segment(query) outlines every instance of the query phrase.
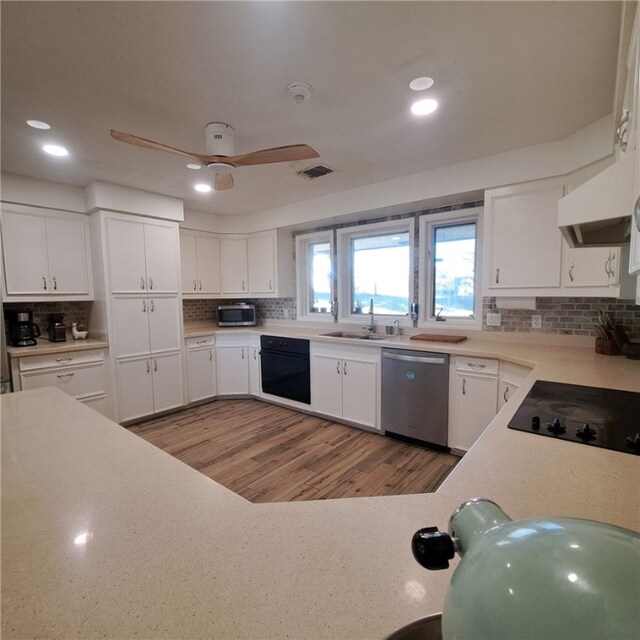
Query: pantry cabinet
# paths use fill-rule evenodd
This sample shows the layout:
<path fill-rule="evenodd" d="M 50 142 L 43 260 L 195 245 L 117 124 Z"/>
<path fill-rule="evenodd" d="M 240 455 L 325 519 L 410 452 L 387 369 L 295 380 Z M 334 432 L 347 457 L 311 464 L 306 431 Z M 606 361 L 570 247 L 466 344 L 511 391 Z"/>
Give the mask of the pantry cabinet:
<path fill-rule="evenodd" d="M 210 297 L 221 292 L 220 277 L 220 245 L 218 237 L 210 234 L 185 230 L 180 230 L 181 281 L 183 297 L 196 298 Z"/>
<path fill-rule="evenodd" d="M 56 212 L 14 205 L 2 207 L 2 238 L 5 276 L 4 283 L 6 299 L 15 301 L 52 300 L 93 300 L 93 287 L 90 263 L 87 216 L 79 214 Z"/>
<path fill-rule="evenodd" d="M 334 348 L 320 347 L 311 347 L 311 407 L 315 412 L 379 430 L 380 412 L 379 402 L 380 368 L 380 351 L 376 349 L 343 349 L 337 352 Z"/>
<path fill-rule="evenodd" d="M 498 374 L 498 360 L 457 356 L 452 359 L 449 411 L 450 418 L 448 443 L 453 450 L 464 451 L 469 449 L 493 419 L 497 412 Z"/>

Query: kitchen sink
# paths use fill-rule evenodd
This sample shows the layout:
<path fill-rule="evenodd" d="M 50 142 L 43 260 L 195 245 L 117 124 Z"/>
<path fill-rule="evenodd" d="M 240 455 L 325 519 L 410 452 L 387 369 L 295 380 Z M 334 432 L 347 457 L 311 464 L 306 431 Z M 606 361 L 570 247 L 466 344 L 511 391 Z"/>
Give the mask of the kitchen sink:
<path fill-rule="evenodd" d="M 322 336 L 331 337 L 348 338 L 352 339 L 371 340 L 383 340 L 388 338 L 390 336 L 386 336 L 371 334 L 354 333 L 341 331 L 335 331 L 322 334 Z"/>
<path fill-rule="evenodd" d="M 385 640 L 442 640 L 441 623 L 441 614 L 435 614 L 415 621 L 399 629 L 387 637 Z"/>

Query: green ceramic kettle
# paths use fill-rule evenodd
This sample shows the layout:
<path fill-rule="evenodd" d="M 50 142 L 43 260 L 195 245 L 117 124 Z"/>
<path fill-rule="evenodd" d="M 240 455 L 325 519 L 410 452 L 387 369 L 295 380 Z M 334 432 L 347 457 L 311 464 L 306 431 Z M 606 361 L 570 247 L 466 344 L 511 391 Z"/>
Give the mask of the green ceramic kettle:
<path fill-rule="evenodd" d="M 419 530 L 413 537 L 412 548 L 416 560 L 428 569 L 446 569 L 457 551 L 462 558 L 453 575 L 445 601 L 442 618 L 442 632 L 444 640 L 483 639 L 539 640 L 640 639 L 640 534 L 629 530 L 593 521 L 570 518 L 547 518 L 513 521 L 491 499 L 475 498 L 461 505 L 452 515 L 449 522 L 449 535 L 432 527 Z"/>

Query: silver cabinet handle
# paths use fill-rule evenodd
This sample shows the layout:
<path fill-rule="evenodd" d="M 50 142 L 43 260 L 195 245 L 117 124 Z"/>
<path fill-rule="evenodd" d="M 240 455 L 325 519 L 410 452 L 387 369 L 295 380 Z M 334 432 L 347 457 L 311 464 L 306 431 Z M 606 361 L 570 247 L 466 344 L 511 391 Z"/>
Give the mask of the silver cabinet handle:
<path fill-rule="evenodd" d="M 272 280 L 269 280 L 269 289 L 272 290 L 273 290 Z"/>
<path fill-rule="evenodd" d="M 46 277 L 44 276 L 42 276 L 43 282 L 43 289 L 46 290 L 47 290 L 47 286 Z"/>
<path fill-rule="evenodd" d="M 209 361 L 212 361 L 212 350 L 209 350 Z"/>
<path fill-rule="evenodd" d="M 614 262 L 616 257 L 614 253 L 610 256 L 609 263 L 609 269 L 610 275 L 613 279 L 615 277 L 615 273 L 613 265 Z"/>
<path fill-rule="evenodd" d="M 496 270 L 495 283 L 498 284 L 499 284 L 500 278 L 500 268 L 497 268 Z"/>
<path fill-rule="evenodd" d="M 199 290 L 202 290 L 202 284 L 201 280 L 198 280 L 198 286 Z"/>
<path fill-rule="evenodd" d="M 150 373 L 150 362 L 148 359 L 146 362 L 146 370 L 147 374 Z"/>
<path fill-rule="evenodd" d="M 196 280 L 193 280 L 193 290 L 196 291 L 197 289 L 197 285 Z"/>
<path fill-rule="evenodd" d="M 343 364 L 343 373 L 346 377 L 347 373 L 347 361 L 344 361 Z"/>
<path fill-rule="evenodd" d="M 486 368 L 486 364 L 473 363 L 469 362 L 468 361 L 467 366 L 468 366 L 475 369 L 482 369 Z"/>
<path fill-rule="evenodd" d="M 633 217 L 638 231 L 640 232 L 640 196 L 639 196 L 635 203 L 634 209 L 633 212 Z"/>
<path fill-rule="evenodd" d="M 257 350 L 255 347 L 253 351 L 253 356 L 254 360 L 257 360 Z"/>
<path fill-rule="evenodd" d="M 142 301 L 142 312 L 145 313 L 146 313 L 147 308 L 146 304 L 146 300 L 144 298 Z"/>
<path fill-rule="evenodd" d="M 71 377 L 75 375 L 74 371 L 70 373 L 58 374 L 57 373 L 57 377 L 60 378 Z"/>
<path fill-rule="evenodd" d="M 508 400 L 508 393 L 509 389 L 508 385 L 505 385 L 505 389 L 503 394 L 503 398 L 506 403 Z"/>
<path fill-rule="evenodd" d="M 151 278 L 149 278 L 149 289 L 152 290 L 153 290 L 153 279 Z"/>
<path fill-rule="evenodd" d="M 154 372 L 157 372 L 158 370 L 158 366 L 157 359 L 154 359 Z"/>
<path fill-rule="evenodd" d="M 54 290 L 57 290 L 57 281 L 55 276 L 52 276 L 52 278 L 54 285 Z"/>
<path fill-rule="evenodd" d="M 244 292 L 245 288 L 245 282 L 246 281 L 242 280 L 242 289 Z"/>
<path fill-rule="evenodd" d="M 141 290 L 144 290 L 145 288 L 145 282 L 144 277 L 141 277 Z"/>
<path fill-rule="evenodd" d="M 610 257 L 605 260 L 604 267 L 605 272 L 609 277 L 610 273 L 608 267 L 609 261 L 610 261 Z"/>
<path fill-rule="evenodd" d="M 340 365 L 340 361 L 338 359 L 336 369 L 338 376 L 341 372 Z"/>
<path fill-rule="evenodd" d="M 619 144 L 621 152 L 625 152 L 627 148 L 629 135 L 629 110 L 625 109 L 619 125 L 616 130 L 616 139 Z"/>
<path fill-rule="evenodd" d="M 154 301 L 152 298 L 150 301 L 150 308 L 151 312 L 154 312 L 155 310 L 155 306 Z"/>
<path fill-rule="evenodd" d="M 243 348 L 241 351 L 241 356 L 244 361 L 245 358 L 245 353 Z"/>
<path fill-rule="evenodd" d="M 205 344 L 207 342 L 205 338 L 204 340 L 199 340 L 194 343 L 196 344 Z"/>
<path fill-rule="evenodd" d="M 56 359 L 57 362 L 69 362 L 73 360 L 73 357 L 61 357 Z"/>
<path fill-rule="evenodd" d="M 568 271 L 569 278 L 572 283 L 574 280 L 573 271 L 574 273 L 574 263 L 572 263 Z"/>
<path fill-rule="evenodd" d="M 465 395 L 466 395 L 466 380 L 467 379 L 463 378 L 462 383 L 462 394 Z"/>

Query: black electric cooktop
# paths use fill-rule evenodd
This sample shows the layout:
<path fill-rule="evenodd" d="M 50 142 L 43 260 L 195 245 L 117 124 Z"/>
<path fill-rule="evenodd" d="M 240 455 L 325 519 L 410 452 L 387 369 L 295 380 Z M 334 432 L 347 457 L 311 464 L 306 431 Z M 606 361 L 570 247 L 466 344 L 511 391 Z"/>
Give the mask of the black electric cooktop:
<path fill-rule="evenodd" d="M 573 442 L 632 454 L 640 455 L 640 393 L 552 382 L 539 380 L 534 385 L 509 423 L 508 428 Z"/>

